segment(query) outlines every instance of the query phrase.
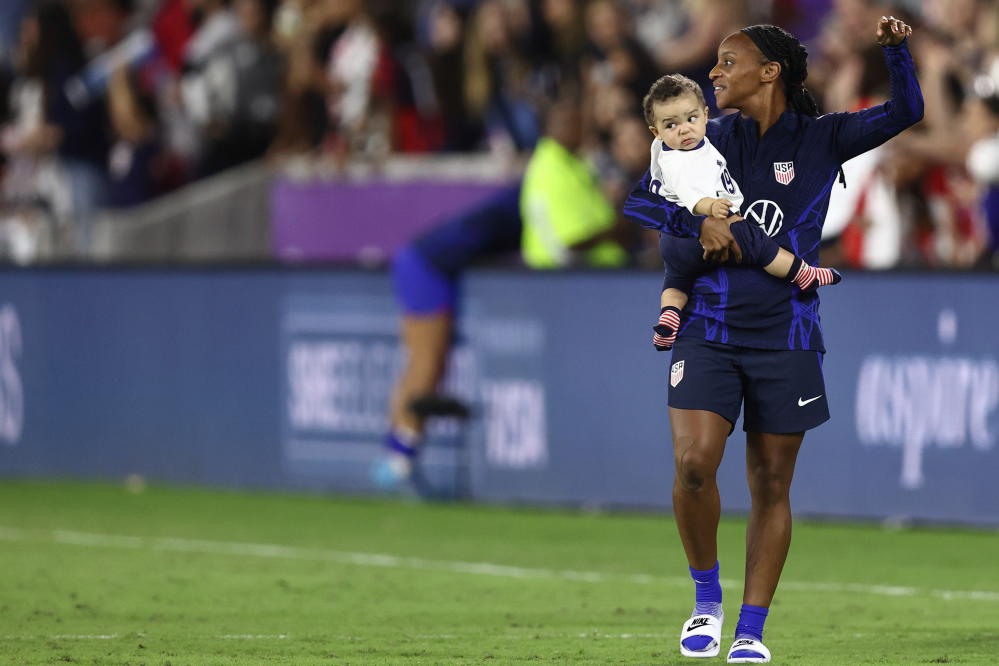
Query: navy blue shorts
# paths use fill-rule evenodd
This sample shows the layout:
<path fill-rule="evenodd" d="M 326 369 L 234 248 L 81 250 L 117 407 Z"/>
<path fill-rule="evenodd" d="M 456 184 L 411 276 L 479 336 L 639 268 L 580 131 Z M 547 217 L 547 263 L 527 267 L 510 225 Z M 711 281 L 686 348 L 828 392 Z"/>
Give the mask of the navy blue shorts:
<path fill-rule="evenodd" d="M 814 428 L 830 418 L 822 370 L 822 352 L 802 350 L 764 350 L 717 343 L 690 335 L 679 338 L 673 349 L 670 370 L 669 406 L 678 409 L 703 410 L 718 413 L 734 425 L 744 404 L 744 431 L 780 434 L 801 432 Z"/>
<path fill-rule="evenodd" d="M 411 245 L 406 245 L 395 255 L 392 265 L 392 273 L 396 294 L 403 308 L 408 314 L 423 315 L 445 312 L 454 312 L 457 304 L 458 290 L 457 280 L 445 274 L 432 264 L 416 249 Z"/>

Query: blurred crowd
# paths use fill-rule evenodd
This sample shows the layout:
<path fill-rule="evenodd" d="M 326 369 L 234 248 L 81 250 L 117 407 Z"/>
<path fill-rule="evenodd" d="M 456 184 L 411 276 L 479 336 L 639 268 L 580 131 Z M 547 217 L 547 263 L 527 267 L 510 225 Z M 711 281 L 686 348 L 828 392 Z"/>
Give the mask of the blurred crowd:
<path fill-rule="evenodd" d="M 887 74 L 873 35 L 878 16 L 894 13 L 914 26 L 913 52 L 927 103 L 921 126 L 846 165 L 849 187 L 835 194 L 827 222 L 825 263 L 858 268 L 999 267 L 999 2 L 986 0 L 542 0 L 4 0 L 0 5 L 0 147 L 3 157 L 0 250 L 16 258 L 46 224 L 63 230 L 80 257 L 88 254 L 96 211 L 136 205 L 184 184 L 258 158 L 308 154 L 338 167 L 357 159 L 377 165 L 394 153 L 484 152 L 512 164 L 529 154 L 542 132 L 544 107 L 567 82 L 581 89 L 586 133 L 581 150 L 616 209 L 648 165 L 650 136 L 639 105 L 651 83 L 662 73 L 683 72 L 703 85 L 709 104 L 714 100 L 706 78 L 721 38 L 744 25 L 770 21 L 788 29 L 809 46 L 809 86 L 825 111 L 853 110 L 879 103 L 888 97 Z M 630 248 L 636 265 L 659 265 L 654 242 L 635 231 Z"/>

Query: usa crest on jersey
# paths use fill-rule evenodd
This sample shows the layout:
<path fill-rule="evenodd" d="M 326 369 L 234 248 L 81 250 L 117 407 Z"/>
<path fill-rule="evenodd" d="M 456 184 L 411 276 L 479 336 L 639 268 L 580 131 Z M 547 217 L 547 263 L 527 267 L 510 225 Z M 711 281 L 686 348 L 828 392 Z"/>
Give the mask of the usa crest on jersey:
<path fill-rule="evenodd" d="M 787 185 L 793 180 L 795 175 L 794 170 L 794 164 L 792 160 L 791 162 L 774 162 L 774 172 L 775 178 L 780 184 Z"/>
<path fill-rule="evenodd" d="M 684 373 L 684 361 L 680 360 L 672 365 L 670 373 L 670 385 L 675 388 L 679 384 L 683 377 Z"/>

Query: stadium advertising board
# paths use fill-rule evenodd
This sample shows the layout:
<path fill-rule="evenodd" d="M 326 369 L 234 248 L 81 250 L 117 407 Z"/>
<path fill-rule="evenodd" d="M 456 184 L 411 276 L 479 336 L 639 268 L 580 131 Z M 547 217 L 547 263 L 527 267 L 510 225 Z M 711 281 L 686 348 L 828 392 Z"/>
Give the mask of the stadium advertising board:
<path fill-rule="evenodd" d="M 382 283 L 372 283 L 347 292 L 325 293 L 321 290 L 289 293 L 283 300 L 281 318 L 281 357 L 284 367 L 281 446 L 287 474 L 323 486 L 344 489 L 368 489 L 367 471 L 379 452 L 387 425 L 386 418 L 392 385 L 404 361 L 398 341 L 398 324 L 391 298 Z M 446 483 L 455 478 L 455 454 L 461 444 L 459 430 L 454 422 L 437 422 L 431 430 L 436 446 L 429 450 L 423 470 Z M 467 375 L 475 372 L 474 361 L 462 346 L 453 355 L 451 386 L 461 385 L 460 394 L 466 395 Z"/>
<path fill-rule="evenodd" d="M 351 271 L 25 271 L 7 272 L 0 298 L 0 474 L 122 479 L 131 474 L 172 482 L 373 492 L 368 473 L 385 429 L 388 394 L 400 367 L 396 309 L 386 275 Z M 668 507 L 673 468 L 665 402 L 670 355 L 654 352 L 649 341 L 659 277 L 651 273 L 567 273 L 475 272 L 465 281 L 458 337 L 447 388 L 473 404 L 477 416 L 466 426 L 443 420 L 432 428 L 423 468 L 431 489 L 491 502 Z M 986 306 L 997 285 L 992 276 L 849 275 L 842 285 L 824 290 L 822 312 L 829 350 L 824 363 L 832 420 L 807 435 L 793 490 L 798 513 L 999 524 L 999 495 L 993 488 L 999 453 L 999 356 L 993 332 L 999 327 L 999 312 Z M 733 512 L 747 509 L 740 422 L 719 473 L 724 506 Z"/>
<path fill-rule="evenodd" d="M 23 389 L 18 363 L 23 344 L 20 321 L 16 308 L 11 304 L 0 306 L 0 443 L 12 446 L 18 443 L 22 434 L 24 416 Z"/>

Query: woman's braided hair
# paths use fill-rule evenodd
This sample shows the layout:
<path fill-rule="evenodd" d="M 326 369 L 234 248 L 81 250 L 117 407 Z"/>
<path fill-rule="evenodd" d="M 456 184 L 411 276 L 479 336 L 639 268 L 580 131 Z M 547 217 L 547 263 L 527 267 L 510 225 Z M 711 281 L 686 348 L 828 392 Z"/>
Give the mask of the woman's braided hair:
<path fill-rule="evenodd" d="M 781 79 L 789 106 L 795 111 L 816 118 L 819 114 L 818 104 L 804 85 L 807 75 L 807 51 L 797 38 L 778 26 L 762 24 L 746 27 L 741 31 L 751 39 L 767 60 L 779 63 L 781 67 Z"/>

